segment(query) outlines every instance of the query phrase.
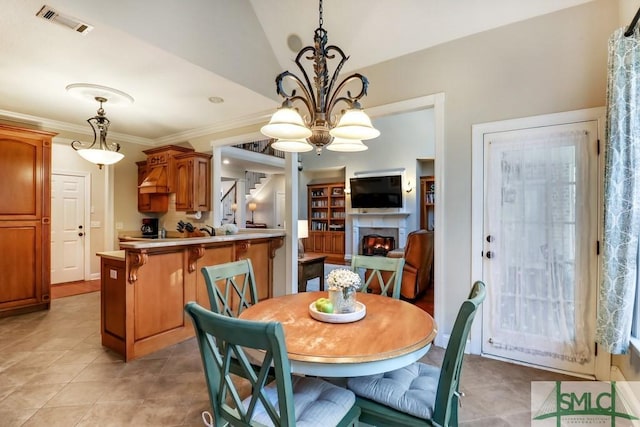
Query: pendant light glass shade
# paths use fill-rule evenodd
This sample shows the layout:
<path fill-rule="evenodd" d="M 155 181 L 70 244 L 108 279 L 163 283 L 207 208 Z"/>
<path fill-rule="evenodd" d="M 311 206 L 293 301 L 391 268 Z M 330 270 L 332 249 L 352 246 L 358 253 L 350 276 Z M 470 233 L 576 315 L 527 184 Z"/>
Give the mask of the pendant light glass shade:
<path fill-rule="evenodd" d="M 361 109 L 357 108 L 353 108 L 346 111 L 341 117 L 337 126 L 330 130 L 330 134 L 334 137 L 351 139 L 366 140 L 378 137 L 380 135 L 380 131 L 374 128 L 368 115 Z"/>
<path fill-rule="evenodd" d="M 80 149 L 76 152 L 82 157 L 92 163 L 99 165 L 110 165 L 116 163 L 124 158 L 124 156 L 122 153 L 100 149 L 95 148 L 91 149 Z"/>
<path fill-rule="evenodd" d="M 313 150 L 313 146 L 304 139 L 279 139 L 270 145 L 274 149 L 287 152 L 307 152 Z"/>
<path fill-rule="evenodd" d="M 306 126 L 300 114 L 293 108 L 282 107 L 273 114 L 269 123 L 260 129 L 263 134 L 272 138 L 285 139 L 302 139 L 310 137 L 312 135 L 312 131 Z"/>
<path fill-rule="evenodd" d="M 368 148 L 362 141 L 354 139 L 334 138 L 332 142 L 328 145 L 326 147 L 327 150 L 339 152 L 355 152 L 364 151 L 368 149 Z"/>

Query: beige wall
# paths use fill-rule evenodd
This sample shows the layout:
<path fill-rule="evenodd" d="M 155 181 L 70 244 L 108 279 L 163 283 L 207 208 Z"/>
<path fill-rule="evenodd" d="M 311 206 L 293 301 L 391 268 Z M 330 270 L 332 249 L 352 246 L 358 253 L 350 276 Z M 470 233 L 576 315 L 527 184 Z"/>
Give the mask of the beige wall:
<path fill-rule="evenodd" d="M 445 181 L 443 190 L 446 195 L 444 239 L 444 304 L 444 324 L 440 325 L 440 333 L 449 334 L 460 303 L 466 296 L 471 283 L 471 128 L 472 124 L 601 106 L 605 104 L 607 50 L 607 39 L 619 23 L 617 3 L 609 0 L 601 0 L 475 35 L 360 70 L 371 82 L 365 104 L 367 108 L 441 92 L 445 93 L 445 145 L 443 162 Z M 390 154 L 395 147 L 389 146 Z"/>

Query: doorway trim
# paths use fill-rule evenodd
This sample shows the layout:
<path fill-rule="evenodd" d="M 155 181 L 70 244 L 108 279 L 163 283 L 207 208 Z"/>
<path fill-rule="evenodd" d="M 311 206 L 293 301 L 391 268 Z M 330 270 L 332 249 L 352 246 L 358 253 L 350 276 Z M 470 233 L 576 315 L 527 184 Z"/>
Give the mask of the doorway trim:
<path fill-rule="evenodd" d="M 85 232 L 85 240 L 83 254 L 84 259 L 83 266 L 84 269 L 83 280 L 87 281 L 92 280 L 91 273 L 90 251 L 91 247 L 91 243 L 90 239 L 91 233 L 90 209 L 91 203 L 91 173 L 83 171 L 75 171 L 58 169 L 54 169 L 51 175 L 64 175 L 80 177 L 84 179 L 84 219 L 83 217 Z"/>
<path fill-rule="evenodd" d="M 433 109 L 434 119 L 434 137 L 435 141 L 434 164 L 434 174 L 436 182 L 436 191 L 438 199 L 435 208 L 435 216 L 437 223 L 437 227 L 441 232 L 436 231 L 434 239 L 434 319 L 437 325 L 445 325 L 445 313 L 441 308 L 445 306 L 445 288 L 446 279 L 444 249 L 444 234 L 446 219 L 445 213 L 446 199 L 444 174 L 445 124 L 445 93 L 442 92 L 428 95 L 366 109 L 369 116 L 374 118 L 392 114 L 403 113 L 421 110 Z M 449 337 L 438 333 L 433 343 L 440 347 L 446 347 Z"/>
<path fill-rule="evenodd" d="M 598 121 L 598 141 L 604 141 L 605 107 L 593 108 L 534 116 L 477 124 L 472 125 L 472 176 L 471 189 L 472 193 L 471 242 L 471 271 L 472 281 L 482 280 L 483 262 L 483 220 L 484 198 L 484 134 L 491 133 L 509 131 L 527 128 L 532 128 L 590 121 Z M 475 317 L 481 316 L 472 326 L 469 350 L 474 354 L 481 354 L 483 325 L 482 310 Z M 595 374 L 597 379 L 608 379 L 610 374 L 610 355 L 601 350 L 596 358 Z M 598 204 L 602 210 L 602 197 L 603 183 L 601 178 L 598 187 Z M 603 177 L 604 155 L 600 155 L 598 159 L 599 175 Z M 603 240 L 601 226 L 597 234 L 599 241 Z M 597 285 L 598 287 L 601 268 L 598 262 Z M 600 217 L 602 212 L 597 213 Z"/>

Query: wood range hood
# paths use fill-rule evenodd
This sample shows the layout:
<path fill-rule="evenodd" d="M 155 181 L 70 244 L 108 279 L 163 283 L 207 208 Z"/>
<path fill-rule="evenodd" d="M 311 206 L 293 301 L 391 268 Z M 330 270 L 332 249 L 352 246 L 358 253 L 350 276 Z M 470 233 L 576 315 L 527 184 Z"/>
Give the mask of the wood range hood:
<path fill-rule="evenodd" d="M 141 184 L 139 186 L 139 194 L 155 194 L 159 193 L 164 194 L 170 193 L 170 189 L 167 171 L 167 168 L 159 167 L 155 167 L 157 168 L 152 168 Z"/>
<path fill-rule="evenodd" d="M 193 148 L 171 145 L 169 145 L 142 151 L 147 155 L 147 174 L 138 187 L 140 194 L 166 194 L 175 192 L 173 183 L 175 171 L 175 161 L 174 156 L 181 154 L 195 152 Z"/>

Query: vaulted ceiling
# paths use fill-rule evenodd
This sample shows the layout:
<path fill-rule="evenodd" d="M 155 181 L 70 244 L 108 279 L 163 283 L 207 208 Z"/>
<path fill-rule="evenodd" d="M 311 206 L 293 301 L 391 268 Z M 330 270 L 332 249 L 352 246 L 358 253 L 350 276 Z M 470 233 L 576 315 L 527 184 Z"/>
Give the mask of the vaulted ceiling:
<path fill-rule="evenodd" d="M 98 104 L 91 99 L 74 97 L 64 89 L 71 83 L 88 83 L 112 87 L 130 94 L 136 101 L 132 104 L 106 103 L 104 108 L 112 123 L 110 131 L 125 140 L 152 145 L 183 140 L 188 135 L 202 135 L 244 123 L 267 121 L 269 115 L 279 104 L 274 82 L 275 76 L 284 70 L 297 71 L 293 61 L 299 47 L 312 44 L 313 32 L 318 25 L 318 4 L 316 0 L 111 0 L 107 2 L 95 0 L 0 0 L 0 118 L 27 121 L 41 117 L 69 130 L 84 131 L 90 129 L 84 120 L 95 114 Z M 587 2 L 592 0 L 395 0 L 326 0 L 323 8 L 324 28 L 328 31 L 329 43 L 337 45 L 350 57 L 342 73 L 372 65 L 468 35 Z M 91 25 L 93 29 L 84 35 L 35 15 L 45 4 L 61 14 Z M 222 97 L 224 103 L 211 103 L 209 97 Z"/>

